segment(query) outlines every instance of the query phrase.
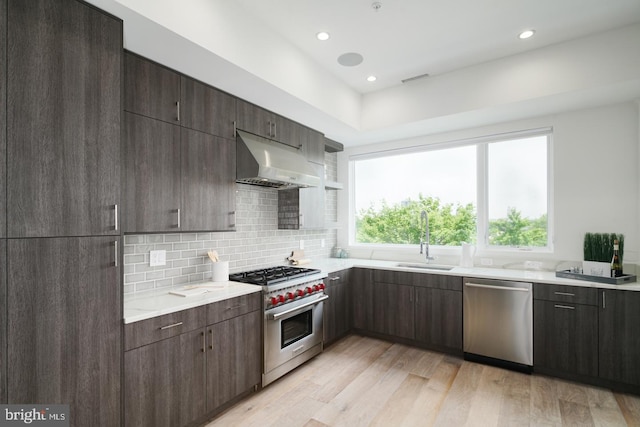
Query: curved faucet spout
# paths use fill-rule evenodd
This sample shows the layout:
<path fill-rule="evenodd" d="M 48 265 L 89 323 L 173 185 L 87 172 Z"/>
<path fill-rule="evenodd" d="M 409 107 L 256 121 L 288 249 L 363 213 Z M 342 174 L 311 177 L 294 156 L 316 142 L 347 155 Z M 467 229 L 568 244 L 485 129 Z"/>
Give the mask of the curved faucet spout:
<path fill-rule="evenodd" d="M 420 254 L 423 254 L 423 246 L 424 250 L 425 257 L 427 262 L 434 259 L 434 257 L 429 256 L 429 240 L 430 236 L 429 227 L 429 221 L 427 212 L 424 209 L 421 213 L 421 224 L 424 223 L 424 242 L 421 238 L 420 245 Z"/>

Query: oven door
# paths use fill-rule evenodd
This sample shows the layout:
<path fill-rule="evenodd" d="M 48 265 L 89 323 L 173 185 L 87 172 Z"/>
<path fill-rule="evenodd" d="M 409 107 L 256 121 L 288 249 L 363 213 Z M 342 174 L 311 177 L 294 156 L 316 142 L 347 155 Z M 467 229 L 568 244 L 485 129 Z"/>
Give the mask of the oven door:
<path fill-rule="evenodd" d="M 318 345 L 322 343 L 323 337 L 323 301 L 329 298 L 325 295 L 317 295 L 279 307 L 273 308 L 265 312 L 265 372 L 269 372 Z"/>

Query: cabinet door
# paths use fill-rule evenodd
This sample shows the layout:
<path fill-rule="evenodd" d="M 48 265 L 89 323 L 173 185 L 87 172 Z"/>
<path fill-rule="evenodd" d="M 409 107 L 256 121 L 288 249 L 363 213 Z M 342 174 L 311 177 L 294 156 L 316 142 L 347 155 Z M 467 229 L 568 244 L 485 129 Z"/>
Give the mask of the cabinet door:
<path fill-rule="evenodd" d="M 599 289 L 599 375 L 606 379 L 633 385 L 640 385 L 640 366 L 638 362 L 640 358 L 640 341 L 638 337 L 638 325 L 640 325 L 640 293 L 629 291 L 607 290 Z"/>
<path fill-rule="evenodd" d="M 6 247 L 7 241 L 3 239 L 0 239 L 0 270 L 3 272 L 0 276 L 0 325 L 7 325 L 7 305 L 6 273 Z M 0 404 L 6 404 L 7 402 L 6 384 L 7 364 L 7 356 L 6 351 L 0 351 Z M 0 348 L 6 349 L 7 347 L 6 327 L 2 327 L 0 330 Z"/>
<path fill-rule="evenodd" d="M 414 304 L 414 287 L 412 286 L 375 282 L 372 284 L 373 296 L 373 327 L 372 331 L 388 335 L 405 338 L 413 339 L 415 335 L 415 330 L 414 315 L 415 311 Z"/>
<path fill-rule="evenodd" d="M 120 168 L 122 22 L 80 2 L 55 0 L 10 0 L 8 4 L 7 122 L 8 188 L 8 237 L 39 237 L 120 234 L 116 227 L 116 206 L 119 202 Z"/>
<path fill-rule="evenodd" d="M 123 217 L 123 228 L 125 232 L 169 232 L 178 230 L 178 210 L 181 204 L 180 191 L 180 127 L 161 121 L 130 113 L 125 113 L 125 129 L 124 156 L 125 173 L 124 188 L 126 213 Z"/>
<path fill-rule="evenodd" d="M 261 311 L 255 311 L 250 313 L 217 323 L 207 328 L 208 339 L 207 360 L 207 412 L 212 411 L 241 394 L 249 390 L 261 381 L 262 364 L 261 325 Z"/>
<path fill-rule="evenodd" d="M 535 366 L 563 372 L 596 377 L 598 373 L 598 316 L 597 307 L 593 306 L 541 300 L 534 300 L 534 362 Z"/>
<path fill-rule="evenodd" d="M 350 304 L 348 288 L 348 270 L 344 270 L 335 273 L 331 273 L 325 281 L 326 286 L 325 293 L 330 297 L 324 304 L 324 315 L 323 319 L 324 337 L 325 344 L 329 343 L 345 335 L 350 329 L 350 312 L 349 308 Z"/>
<path fill-rule="evenodd" d="M 373 326 L 373 303 L 372 270 L 359 268 L 354 268 L 350 275 L 350 285 L 351 295 L 350 295 L 352 314 L 352 322 L 353 328 L 363 330 L 371 330 Z"/>
<path fill-rule="evenodd" d="M 415 312 L 416 328 L 416 339 L 431 346 L 448 349 L 462 351 L 462 292 L 432 288 L 416 287 L 416 308 Z"/>
<path fill-rule="evenodd" d="M 311 129 L 307 129 L 307 136 L 303 148 L 304 154 L 308 161 L 324 165 L 324 142 L 325 138 L 323 134 Z"/>
<path fill-rule="evenodd" d="M 124 56 L 124 110 L 171 123 L 177 125 L 180 121 L 180 74 L 151 61 L 128 52 Z"/>
<path fill-rule="evenodd" d="M 188 77 L 182 75 L 181 80 L 181 126 L 226 138 L 235 138 L 234 122 L 236 117 L 236 98 L 219 90 L 213 88 Z"/>
<path fill-rule="evenodd" d="M 181 148 L 182 202 L 181 229 L 185 231 L 230 231 L 235 229 L 235 177 L 236 173 L 235 146 L 235 141 L 217 137 L 200 132 L 182 128 Z"/>
<path fill-rule="evenodd" d="M 237 128 L 270 139 L 274 139 L 275 114 L 240 99 L 238 99 L 236 104 L 237 116 Z"/>
<path fill-rule="evenodd" d="M 125 366 L 124 385 L 125 426 L 136 427 L 164 427 L 183 426 L 205 415 L 205 342 L 204 329 L 199 329 L 132 350 L 125 352 L 124 361 Z"/>
<path fill-rule="evenodd" d="M 114 426 L 120 423 L 121 324 L 122 320 L 120 270 L 115 264 L 115 239 L 107 237 L 13 239 L 8 242 L 8 323 L 7 327 L 9 376 L 7 385 L 8 403 L 64 403 L 70 405 L 71 426 Z"/>
<path fill-rule="evenodd" d="M 274 115 L 274 119 L 273 132 L 271 138 L 284 144 L 303 151 L 304 155 L 304 148 L 307 142 L 309 129 L 298 123 L 278 115 Z"/>
<path fill-rule="evenodd" d="M 0 0 L 0 81 L 3 82 L 0 86 L 0 238 L 6 237 L 6 81 L 6 34 L 7 0 Z M 0 397 L 3 396 L 0 389 Z"/>

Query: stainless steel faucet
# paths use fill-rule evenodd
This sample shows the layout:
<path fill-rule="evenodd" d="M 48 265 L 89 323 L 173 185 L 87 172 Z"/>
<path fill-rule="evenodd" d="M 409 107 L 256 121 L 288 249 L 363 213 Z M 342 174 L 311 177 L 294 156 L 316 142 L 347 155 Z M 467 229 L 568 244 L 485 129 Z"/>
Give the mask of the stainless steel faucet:
<path fill-rule="evenodd" d="M 429 221 L 427 212 L 424 209 L 421 213 L 421 223 L 424 222 L 424 233 L 425 241 L 420 240 L 420 254 L 423 254 L 423 248 L 425 249 L 424 252 L 427 263 L 431 260 L 433 260 L 436 258 L 429 256 L 429 239 L 430 235 L 429 228 Z"/>

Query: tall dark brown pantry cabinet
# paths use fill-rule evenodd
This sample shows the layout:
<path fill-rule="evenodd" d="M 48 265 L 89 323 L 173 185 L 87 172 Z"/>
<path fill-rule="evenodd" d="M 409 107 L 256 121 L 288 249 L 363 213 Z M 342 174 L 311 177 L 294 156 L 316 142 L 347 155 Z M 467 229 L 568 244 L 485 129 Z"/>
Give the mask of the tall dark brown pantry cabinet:
<path fill-rule="evenodd" d="M 0 82 L 3 82 L 0 85 L 0 238 L 6 236 L 6 167 L 6 85 L 6 17 L 7 4 L 6 0 L 0 0 Z M 1 389 L 0 391 L 0 399 L 2 396 Z"/>
<path fill-rule="evenodd" d="M 121 325 L 122 319 L 120 273 L 120 154 L 122 103 L 122 21 L 78 0 L 0 0 L 2 8 L 6 4 L 7 28 L 0 33 L 7 34 L 6 95 L 0 103 L 6 103 L 6 180 L 0 193 L 7 193 L 6 258 L 0 251 L 7 280 L 2 301 L 6 303 L 7 319 L 2 321 L 6 345 L 2 344 L 2 385 L 7 384 L 3 399 L 10 404 L 69 404 L 70 426 L 120 426 Z"/>
<path fill-rule="evenodd" d="M 121 22 L 77 1 L 65 0 L 8 0 L 7 115 L 7 144 L 8 168 L 7 181 L 8 237 L 29 237 L 117 235 L 117 206 L 119 202 L 121 93 L 120 81 L 122 46 Z"/>

